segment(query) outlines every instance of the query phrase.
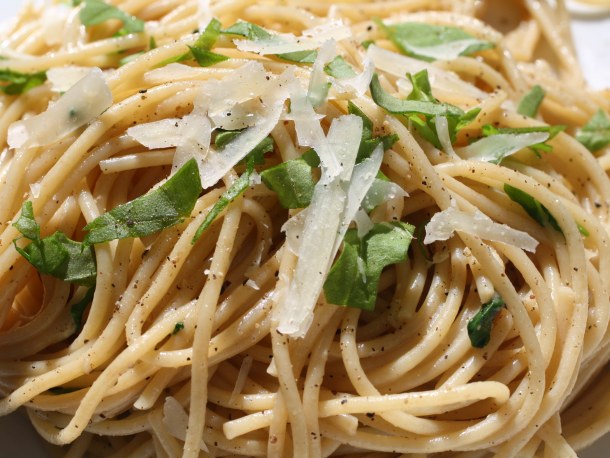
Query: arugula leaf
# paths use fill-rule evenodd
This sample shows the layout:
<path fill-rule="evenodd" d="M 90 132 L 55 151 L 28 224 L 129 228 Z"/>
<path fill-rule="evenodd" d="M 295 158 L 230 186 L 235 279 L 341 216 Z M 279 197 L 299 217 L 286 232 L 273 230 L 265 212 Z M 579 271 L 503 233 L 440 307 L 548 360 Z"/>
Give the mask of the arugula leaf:
<path fill-rule="evenodd" d="M 16 95 L 24 93 L 35 87 L 42 85 L 46 81 L 47 77 L 46 72 L 23 73 L 11 70 L 11 69 L 6 68 L 4 69 L 0 69 L 0 91 L 1 91 L 8 95 Z"/>
<path fill-rule="evenodd" d="M 377 296 L 378 283 L 382 270 L 387 266 L 405 261 L 407 257 L 407 252 L 413 236 L 414 227 L 408 224 L 400 222 L 391 223 L 377 223 L 362 239 L 358 238 L 356 229 L 348 230 L 345 236 L 343 248 L 341 254 L 330 270 L 324 285 L 324 291 L 327 299 L 330 303 L 358 308 L 370 311 L 374 310 Z"/>
<path fill-rule="evenodd" d="M 241 36 L 249 40 L 256 41 L 269 39 L 273 38 L 274 35 L 258 25 L 244 21 L 240 21 L 221 31 L 222 34 L 236 35 Z M 299 63 L 313 63 L 317 57 L 317 50 L 303 50 L 305 51 L 300 51 L 278 54 L 276 56 L 281 59 L 292 62 Z"/>
<path fill-rule="evenodd" d="M 252 156 L 248 162 L 246 170 L 221 196 L 212 208 L 202 223 L 197 230 L 191 242 L 193 244 L 195 244 L 208 227 L 212 224 L 218 215 L 233 201 L 247 190 L 250 185 L 250 181 L 254 168 L 254 159 Z"/>
<path fill-rule="evenodd" d="M 84 312 L 89 304 L 92 302 L 95 291 L 95 287 L 91 287 L 80 301 L 72 305 L 70 312 L 76 327 L 75 333 L 78 334 L 82 328 L 83 324 L 83 318 Z"/>
<path fill-rule="evenodd" d="M 16 250 L 42 274 L 50 275 L 68 282 L 90 287 L 95 284 L 96 270 L 95 255 L 91 248 L 81 243 L 73 241 L 61 232 L 57 231 L 53 235 L 40 239 L 40 227 L 34 218 L 32 202 L 28 201 L 23 204 L 21 214 L 14 225 L 22 234 L 26 238 L 33 242 L 23 248 L 17 246 L 18 238 L 13 241 Z"/>
<path fill-rule="evenodd" d="M 188 46 L 190 51 L 167 59 L 156 66 L 162 67 L 171 63 L 183 62 L 194 58 L 201 67 L 208 67 L 229 59 L 228 57 L 211 51 L 221 32 L 221 24 L 217 19 L 213 18 L 206 27 L 204 31 L 200 34 L 193 46 Z"/>
<path fill-rule="evenodd" d="M 468 55 L 494 47 L 494 43 L 478 39 L 459 28 L 450 26 L 442 26 L 416 22 L 411 22 L 389 25 L 384 24 L 381 20 L 375 18 L 375 22 L 402 53 L 425 61 L 444 60 L 454 59 L 459 56 Z"/>
<path fill-rule="evenodd" d="M 595 152 L 605 147 L 610 144 L 610 120 L 607 114 L 600 108 L 577 134 L 575 138 L 590 151 Z"/>
<path fill-rule="evenodd" d="M 87 27 L 103 23 L 109 20 L 114 19 L 121 21 L 124 26 L 116 33 L 119 35 L 134 33 L 139 33 L 144 31 L 144 21 L 128 14 L 114 6 L 111 5 L 102 0 L 85 0 L 84 5 L 79 14 L 80 19 L 82 24 Z"/>
<path fill-rule="evenodd" d="M 265 163 L 265 159 L 264 155 L 271 152 L 275 149 L 275 142 L 271 136 L 268 136 L 260 142 L 247 156 L 238 163 L 239 165 L 247 164 L 248 159 L 253 158 L 255 165 L 262 165 Z M 238 136 L 243 130 L 226 130 L 218 129 L 214 142 L 216 147 L 220 149 L 224 148 L 227 144 Z"/>
<path fill-rule="evenodd" d="M 335 78 L 340 79 L 348 78 L 356 76 L 356 73 L 350 65 L 340 56 L 336 56 L 332 61 L 325 65 L 324 70 L 327 74 Z"/>
<path fill-rule="evenodd" d="M 307 207 L 310 203 L 312 198 L 315 185 L 312 173 L 312 168 L 305 159 L 302 157 L 297 159 L 287 161 L 265 170 L 260 174 L 263 183 L 270 189 L 278 194 L 278 197 L 281 207 L 290 209 Z"/>
<path fill-rule="evenodd" d="M 472 346 L 476 348 L 483 348 L 489 343 L 491 336 L 491 331 L 494 319 L 505 305 L 503 299 L 496 293 L 493 298 L 488 302 L 482 305 L 481 309 L 468 323 L 467 327 L 468 333 Z"/>
<path fill-rule="evenodd" d="M 543 100 L 545 96 L 545 92 L 543 88 L 538 85 L 534 85 L 530 91 L 523 97 L 518 106 L 517 111 L 520 114 L 530 117 L 535 117 L 538 111 L 539 107 Z"/>
<path fill-rule="evenodd" d="M 373 123 L 359 107 L 349 100 L 348 105 L 348 110 L 349 114 L 356 115 L 362 119 L 363 124 L 363 128 L 361 136 L 361 140 L 356 160 L 357 164 L 370 157 L 375 148 L 381 143 L 383 144 L 384 151 L 392 147 L 395 142 L 399 140 L 397 134 L 391 134 L 380 137 L 373 137 Z"/>
<path fill-rule="evenodd" d="M 177 322 L 175 325 L 173 332 L 172 330 L 172 335 L 176 335 L 179 332 L 185 328 L 183 327 L 185 327 L 183 322 Z"/>
<path fill-rule="evenodd" d="M 524 191 L 521 190 L 508 184 L 504 184 L 504 190 L 510 199 L 519 204 L 540 226 L 544 227 L 548 225 L 557 231 L 562 233 L 562 231 L 556 220 L 545 206 L 532 196 Z"/>
<path fill-rule="evenodd" d="M 402 99 L 397 98 L 387 93 L 380 84 L 378 75 L 375 73 L 372 78 L 370 88 L 372 97 L 375 103 L 389 112 L 393 114 L 400 114 L 404 115 L 413 114 L 421 114 L 429 116 L 460 116 L 464 113 L 460 108 L 448 104 L 425 101 Z"/>
<path fill-rule="evenodd" d="M 149 193 L 119 206 L 97 218 L 83 229 L 90 232 L 84 238 L 84 244 L 93 244 L 131 237 L 142 237 L 155 233 L 179 223 L 185 217 L 189 216 L 202 189 L 196 159 L 191 159 L 160 187 Z"/>

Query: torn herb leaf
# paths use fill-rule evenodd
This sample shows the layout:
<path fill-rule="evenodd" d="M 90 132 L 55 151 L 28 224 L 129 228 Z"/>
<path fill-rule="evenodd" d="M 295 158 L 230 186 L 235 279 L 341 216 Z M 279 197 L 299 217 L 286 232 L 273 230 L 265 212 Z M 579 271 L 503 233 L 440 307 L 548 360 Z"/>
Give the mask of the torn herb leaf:
<path fill-rule="evenodd" d="M 71 306 L 70 313 L 73 319 L 76 329 L 74 334 L 78 334 L 82 328 L 83 324 L 83 316 L 86 309 L 92 301 L 95 293 L 95 287 L 90 287 L 83 298 L 79 301 Z"/>
<path fill-rule="evenodd" d="M 340 79 L 348 78 L 356 76 L 356 73 L 350 65 L 340 56 L 336 56 L 332 61 L 325 65 L 324 70 L 327 74 L 335 78 Z"/>
<path fill-rule="evenodd" d="M 287 161 L 270 168 L 261 172 L 261 177 L 262 181 L 268 188 L 277 193 L 280 204 L 283 208 L 291 209 L 307 207 L 310 203 L 312 198 L 315 185 L 312 173 L 312 168 L 303 157 L 296 159 Z"/>
<path fill-rule="evenodd" d="M 175 335 L 185 328 L 183 327 L 185 327 L 183 322 L 177 322 L 175 325 L 173 332 L 172 330 L 172 335 Z"/>
<path fill-rule="evenodd" d="M 16 95 L 24 93 L 34 88 L 43 84 L 47 79 L 46 72 L 23 73 L 6 68 L 4 69 L 0 69 L 0 91 L 1 91 L 8 95 Z"/>
<path fill-rule="evenodd" d="M 408 224 L 400 222 L 391 223 L 376 223 L 370 231 L 361 239 L 357 236 L 357 230 L 353 229 L 348 230 L 344 238 L 343 250 L 331 269 L 324 284 L 324 291 L 327 299 L 330 303 L 363 309 L 369 311 L 374 310 L 377 297 L 377 291 L 380 275 L 385 267 L 405 261 L 407 257 L 407 252 L 413 236 L 414 227 Z"/>
<path fill-rule="evenodd" d="M 600 108 L 577 134 L 575 138 L 590 151 L 595 152 L 609 145 L 610 143 L 610 119 L 606 113 Z"/>
<path fill-rule="evenodd" d="M 205 231 L 214 221 L 221 212 L 233 201 L 247 190 L 250 185 L 250 181 L 254 168 L 254 161 L 253 156 L 248 162 L 246 170 L 221 196 L 206 216 L 204 220 L 197 230 L 191 242 L 192 244 L 196 243 L 201 236 Z"/>
<path fill-rule="evenodd" d="M 375 21 L 380 28 L 402 53 L 425 61 L 444 60 L 454 59 L 460 56 L 470 55 L 477 52 L 495 47 L 493 43 L 479 39 L 459 28 L 450 26 L 442 26 L 416 22 L 410 22 L 387 25 L 377 18 Z"/>
<path fill-rule="evenodd" d="M 247 156 L 238 163 L 240 165 L 246 164 L 252 157 L 255 165 L 263 165 L 265 162 L 265 154 L 272 152 L 275 148 L 275 142 L 271 136 L 268 136 L 260 142 Z M 218 129 L 214 141 L 216 148 L 221 149 L 241 134 L 244 130 L 228 130 Z"/>
<path fill-rule="evenodd" d="M 510 199 L 517 203 L 542 227 L 550 226 L 555 230 L 562 233 L 562 231 L 556 220 L 545 206 L 539 201 L 529 194 L 519 189 L 508 184 L 504 184 L 504 190 Z"/>
<path fill-rule="evenodd" d="M 191 213 L 202 189 L 198 168 L 195 159 L 191 159 L 161 186 L 147 194 L 119 206 L 97 218 L 83 229 L 90 232 L 85 236 L 84 243 L 89 244 L 101 243 L 116 239 L 147 236 L 168 228 L 180 222 Z"/>
<path fill-rule="evenodd" d="M 144 31 L 144 21 L 126 13 L 118 8 L 109 4 L 102 0 L 85 0 L 84 5 L 79 14 L 80 19 L 82 24 L 87 27 L 103 23 L 109 20 L 114 19 L 121 21 L 124 26 L 116 33 L 119 35 L 134 33 L 139 33 Z"/>
<path fill-rule="evenodd" d="M 501 135 L 516 135 L 536 133 L 548 133 L 548 138 L 541 142 L 527 145 L 539 158 L 542 152 L 552 152 L 552 146 L 547 144 L 547 142 L 554 138 L 558 133 L 565 130 L 566 126 L 562 125 L 546 126 L 536 126 L 516 128 L 500 128 L 490 125 L 484 125 L 482 128 L 482 132 L 484 136 Z"/>
<path fill-rule="evenodd" d="M 545 96 L 545 92 L 543 88 L 538 85 L 534 85 L 530 91 L 522 98 L 518 106 L 517 112 L 522 115 L 534 118 L 537 114 L 539 108 Z"/>
<path fill-rule="evenodd" d="M 23 204 L 21 214 L 14 225 L 31 243 L 22 248 L 17 245 L 18 238 L 13 241 L 16 250 L 42 274 L 49 275 L 68 282 L 90 287 L 95 284 L 96 270 L 95 255 L 91 248 L 70 239 L 63 233 L 58 231 L 52 235 L 44 238 L 40 238 L 40 227 L 34 218 L 32 203 L 28 201 Z"/>
<path fill-rule="evenodd" d="M 172 57 L 160 63 L 157 67 L 162 67 L 171 63 L 182 62 L 193 59 L 202 67 L 208 67 L 224 61 L 228 59 L 228 57 L 211 51 L 221 32 L 221 24 L 217 19 L 213 18 L 206 27 L 192 46 L 189 46 L 189 51 L 183 54 Z"/>
<path fill-rule="evenodd" d="M 467 327 L 468 333 L 472 346 L 476 348 L 483 348 L 489 343 L 491 336 L 491 332 L 494 319 L 505 305 L 503 299 L 496 293 L 490 301 L 482 305 L 481 309 L 468 323 Z"/>
<path fill-rule="evenodd" d="M 349 100 L 348 105 L 348 110 L 349 114 L 360 116 L 363 122 L 363 126 L 359 148 L 356 160 L 357 164 L 370 157 L 375 148 L 381 143 L 383 144 L 384 151 L 392 147 L 395 142 L 399 140 L 397 134 L 391 134 L 380 137 L 374 137 L 373 132 L 373 123 L 359 107 Z"/>

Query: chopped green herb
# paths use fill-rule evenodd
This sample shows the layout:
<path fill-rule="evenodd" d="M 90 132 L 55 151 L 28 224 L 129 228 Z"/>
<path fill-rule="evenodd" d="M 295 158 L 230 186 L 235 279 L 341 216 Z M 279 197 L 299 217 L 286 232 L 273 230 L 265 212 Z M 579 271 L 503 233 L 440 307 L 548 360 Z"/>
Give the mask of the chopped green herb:
<path fill-rule="evenodd" d="M 481 309 L 468 323 L 467 327 L 468 333 L 472 346 L 476 348 L 483 348 L 489 343 L 491 336 L 491 332 L 494 319 L 505 305 L 503 299 L 496 293 L 493 298 L 488 302 L 482 305 Z"/>
<path fill-rule="evenodd" d="M 40 238 L 40 227 L 34 218 L 32 202 L 28 201 L 23 204 L 21 215 L 14 224 L 24 237 L 32 242 L 23 248 L 17 246 L 17 238 L 13 242 L 17 251 L 42 274 L 50 275 L 68 282 L 90 287 L 95 284 L 96 270 L 95 256 L 92 248 L 71 240 L 63 233 L 58 231 L 48 237 Z"/>
<path fill-rule="evenodd" d="M 95 291 L 95 287 L 91 287 L 80 301 L 72 305 L 70 312 L 76 327 L 75 333 L 78 334 L 82 328 L 83 324 L 83 318 L 84 312 L 89 304 L 92 302 Z"/>
<path fill-rule="evenodd" d="M 369 46 L 375 43 L 375 41 L 373 40 L 366 40 L 361 43 L 361 45 L 365 48 L 363 49 L 368 49 Z"/>
<path fill-rule="evenodd" d="M 324 71 L 329 75 L 335 78 L 341 79 L 353 77 L 357 74 L 350 65 L 341 56 L 337 56 L 324 67 Z"/>
<path fill-rule="evenodd" d="M 544 205 L 542 205 L 539 201 L 529 194 L 519 189 L 508 184 L 504 184 L 504 190 L 510 199 L 519 204 L 540 226 L 545 227 L 548 225 L 558 232 L 562 232 L 562 231 L 556 220 Z"/>
<path fill-rule="evenodd" d="M 296 63 L 306 63 L 310 64 L 316 61 L 317 55 L 317 50 L 305 50 L 303 51 L 296 51 L 287 53 L 277 54 L 277 57 L 284 60 Z"/>
<path fill-rule="evenodd" d="M 361 239 L 357 236 L 357 230 L 353 229 L 348 230 L 344 238 L 343 250 L 331 269 L 324 284 L 324 290 L 327 300 L 331 303 L 372 311 L 375 307 L 379 279 L 383 269 L 387 266 L 405 261 L 407 257 L 407 252 L 413 236 L 414 227 L 408 224 L 400 222 L 378 223 Z"/>
<path fill-rule="evenodd" d="M 373 123 L 359 107 L 350 101 L 348 103 L 348 112 L 353 115 L 359 116 L 363 122 L 363 128 L 356 163 L 359 163 L 370 157 L 375 148 L 381 143 L 383 144 L 384 151 L 391 148 L 396 141 L 398 141 L 398 136 L 395 134 L 391 134 L 380 137 L 373 137 Z"/>
<path fill-rule="evenodd" d="M 545 92 L 543 88 L 539 85 L 535 85 L 522 99 L 519 104 L 517 110 L 518 113 L 529 117 L 535 117 L 538 111 L 539 107 L 543 100 L 545 96 Z"/>
<path fill-rule="evenodd" d="M 388 25 L 377 19 L 375 21 L 380 28 L 402 53 L 425 61 L 444 60 L 454 59 L 459 56 L 468 55 L 494 47 L 494 43 L 478 39 L 459 28 L 450 26 L 442 26 L 416 22 L 410 22 Z"/>
<path fill-rule="evenodd" d="M 590 234 L 588 230 L 584 227 L 581 225 L 577 223 L 577 226 L 579 231 L 584 237 L 588 237 Z"/>
<path fill-rule="evenodd" d="M 116 239 L 146 236 L 161 231 L 178 223 L 184 218 L 189 216 L 202 189 L 196 160 L 191 159 L 159 188 L 130 202 L 120 205 L 97 218 L 83 229 L 90 232 L 85 237 L 84 243 L 89 244 L 101 243 Z"/>
<path fill-rule="evenodd" d="M 43 84 L 47 78 L 46 72 L 24 73 L 11 70 L 6 68 L 7 69 L 0 69 L 0 90 L 8 95 L 16 95 L 24 93 L 34 88 Z"/>
<path fill-rule="evenodd" d="M 111 5 L 102 0 L 85 0 L 84 5 L 79 14 L 80 21 L 86 27 L 100 24 L 109 20 L 114 19 L 121 21 L 124 26 L 116 33 L 119 35 L 134 33 L 139 33 L 144 31 L 144 21 L 128 14 L 114 6 Z"/>
<path fill-rule="evenodd" d="M 600 108 L 592 117 L 582 129 L 580 129 L 575 138 L 590 151 L 595 152 L 605 147 L 610 144 L 610 119 L 606 113 Z"/>
<path fill-rule="evenodd" d="M 189 51 L 185 53 L 172 57 L 158 64 L 157 67 L 162 67 L 171 63 L 182 62 L 195 59 L 201 67 L 208 67 L 224 61 L 228 59 L 228 57 L 211 51 L 221 32 L 221 24 L 218 20 L 214 18 L 209 23 L 204 31 L 199 36 L 193 46 L 189 46 Z"/>
<path fill-rule="evenodd" d="M 216 203 L 212 208 L 196 232 L 192 240 L 192 244 L 196 243 L 201 236 L 205 231 L 214 221 L 221 212 L 233 201 L 247 190 L 250 185 L 250 181 L 254 168 L 254 157 L 248 161 L 248 162 L 246 171 L 224 192 Z"/>
<path fill-rule="evenodd" d="M 287 161 L 270 168 L 261 172 L 261 178 L 263 183 L 270 189 L 278 194 L 278 197 L 281 207 L 290 209 L 307 207 L 310 203 L 312 198 L 315 185 L 312 173 L 312 168 L 303 157 L 296 159 Z"/>
<path fill-rule="evenodd" d="M 176 323 L 173 332 L 172 330 L 172 335 L 176 335 L 179 332 L 185 328 L 183 327 L 185 327 L 183 322 L 179 322 L 177 323 Z"/>
<path fill-rule="evenodd" d="M 517 128 L 500 128 L 490 125 L 484 125 L 482 128 L 482 132 L 484 136 L 489 137 L 487 136 L 506 134 L 515 135 L 544 132 L 549 134 L 548 138 L 543 142 L 529 145 L 529 148 L 535 152 L 540 157 L 541 152 L 552 152 L 552 146 L 547 144 L 547 142 L 554 138 L 558 133 L 565 130 L 566 126 L 562 125 L 546 126 L 537 126 Z"/>

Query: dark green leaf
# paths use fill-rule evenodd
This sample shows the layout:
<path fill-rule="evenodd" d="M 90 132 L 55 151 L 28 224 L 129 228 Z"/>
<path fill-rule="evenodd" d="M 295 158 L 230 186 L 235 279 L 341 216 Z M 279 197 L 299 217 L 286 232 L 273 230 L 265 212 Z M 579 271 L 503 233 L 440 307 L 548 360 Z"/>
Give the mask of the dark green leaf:
<path fill-rule="evenodd" d="M 340 56 L 336 56 L 333 60 L 324 67 L 324 71 L 329 75 L 335 78 L 341 79 L 353 77 L 357 74 L 350 65 Z"/>
<path fill-rule="evenodd" d="M 252 158 L 248 163 L 246 171 L 224 192 L 216 203 L 212 208 L 196 232 L 192 240 L 193 245 L 197 241 L 205 231 L 214 221 L 217 217 L 230 203 L 247 190 L 250 185 L 250 179 L 254 169 L 254 159 Z"/>
<path fill-rule="evenodd" d="M 75 242 L 59 231 L 48 237 L 40 239 L 40 229 L 34 218 L 31 201 L 23 203 L 22 213 L 15 226 L 24 236 L 33 242 L 23 248 L 17 246 L 17 238 L 14 242 L 16 250 L 42 274 L 50 275 L 68 282 L 91 287 L 95 284 L 96 271 L 95 256 L 93 250 L 79 242 Z"/>
<path fill-rule="evenodd" d="M 374 310 L 377 297 L 377 290 L 380 276 L 383 269 L 387 266 L 405 261 L 407 257 L 407 252 L 413 236 L 414 227 L 408 224 L 400 222 L 392 223 L 377 223 L 362 239 L 358 239 L 357 230 L 351 229 L 346 233 L 341 254 L 332 267 L 324 284 L 324 291 L 327 299 L 330 303 L 358 308 L 370 311 Z"/>
<path fill-rule="evenodd" d="M 185 327 L 183 322 L 177 322 L 175 326 L 173 332 L 172 330 L 172 335 L 176 335 L 179 332 L 185 328 L 183 327 Z"/>
<path fill-rule="evenodd" d="M 87 291 L 87 292 L 83 298 L 78 302 L 72 305 L 70 312 L 76 327 L 75 333 L 78 334 L 82 328 L 83 324 L 83 316 L 86 309 L 92 301 L 94 296 L 95 290 L 94 286 Z"/>
<path fill-rule="evenodd" d="M 124 12 L 116 7 L 109 4 L 102 0 L 85 0 L 84 5 L 79 14 L 82 25 L 89 26 L 100 24 L 109 20 L 114 19 L 121 21 L 123 25 L 122 29 L 118 32 L 119 35 L 133 33 L 139 33 L 144 31 L 144 21 L 141 20 Z"/>
<path fill-rule="evenodd" d="M 84 228 L 88 233 L 83 241 L 88 244 L 103 243 L 111 240 L 132 237 L 142 237 L 161 231 L 178 223 L 184 218 L 189 216 L 202 189 L 196 160 L 191 159 L 159 188 L 130 202 L 120 205 L 97 218 Z"/>
<path fill-rule="evenodd" d="M 273 35 L 261 27 L 255 24 L 250 23 L 245 21 L 241 21 L 234 24 L 228 28 L 220 32 L 224 34 L 238 35 L 254 41 L 271 38 Z"/>
<path fill-rule="evenodd" d="M 412 114 L 419 114 L 429 116 L 461 116 L 465 113 L 459 108 L 448 104 L 425 101 L 402 99 L 397 98 L 387 93 L 382 87 L 379 81 L 378 75 L 374 74 L 370 85 L 371 95 L 376 104 L 393 114 L 401 114 L 405 115 Z"/>
<path fill-rule="evenodd" d="M 277 57 L 283 60 L 298 63 L 312 63 L 316 60 L 317 56 L 317 50 L 306 50 L 304 51 L 296 51 L 288 53 L 277 54 Z"/>
<path fill-rule="evenodd" d="M 264 139 L 244 158 L 238 164 L 242 165 L 247 164 L 248 160 L 253 159 L 255 165 L 262 165 L 265 163 L 265 159 L 264 155 L 271 152 L 275 149 L 275 143 L 272 137 L 270 135 Z M 221 149 L 223 148 L 240 134 L 243 130 L 225 130 L 219 129 L 215 137 L 214 141 L 216 148 Z"/>
<path fill-rule="evenodd" d="M 518 106 L 517 110 L 519 114 L 530 117 L 535 117 L 538 111 L 539 107 L 543 100 L 545 96 L 545 92 L 543 88 L 538 85 L 534 85 L 530 91 L 523 97 Z"/>
<path fill-rule="evenodd" d="M 426 61 L 431 61 L 439 59 L 446 60 L 453 59 L 462 55 L 469 55 L 482 50 L 493 48 L 493 43 L 478 39 L 459 28 L 450 26 L 442 26 L 416 22 L 411 22 L 389 25 L 384 24 L 381 20 L 375 20 L 378 25 L 402 53 Z"/>
<path fill-rule="evenodd" d="M 590 151 L 593 152 L 600 150 L 610 144 L 610 120 L 607 114 L 601 109 L 599 109 L 582 129 L 581 128 L 575 138 Z"/>
<path fill-rule="evenodd" d="M 549 226 L 561 233 L 562 231 L 556 220 L 548 210 L 548 209 L 532 196 L 521 190 L 508 184 L 504 184 L 504 190 L 511 200 L 517 203 L 539 224 L 543 227 Z"/>
<path fill-rule="evenodd" d="M 363 127 L 359 149 L 356 160 L 357 164 L 370 157 L 375 148 L 381 143 L 383 144 L 384 151 L 392 147 L 395 142 L 399 140 L 397 134 L 392 134 L 380 137 L 373 137 L 373 123 L 359 107 L 349 100 L 348 105 L 348 112 L 361 118 L 363 123 Z"/>
<path fill-rule="evenodd" d="M 482 305 L 481 309 L 468 323 L 467 327 L 468 333 L 472 346 L 476 348 L 483 348 L 488 344 L 491 337 L 491 332 L 494 319 L 505 305 L 501 297 L 496 293 L 493 298 L 488 302 Z"/>
<path fill-rule="evenodd" d="M 223 55 L 193 47 L 189 47 L 191 53 L 193 57 L 201 67 L 205 67 L 212 66 L 218 63 L 228 60 L 228 57 Z"/>
<path fill-rule="evenodd" d="M 312 167 L 302 158 L 287 161 L 263 171 L 261 175 L 262 182 L 270 189 L 278 194 L 278 198 L 282 207 L 291 209 L 307 207 L 311 201 L 315 185 L 312 173 Z"/>
<path fill-rule="evenodd" d="M 16 95 L 24 93 L 33 88 L 41 85 L 47 80 L 46 72 L 24 73 L 11 70 L 6 68 L 7 69 L 0 69 L 0 91 L 1 91 L 9 95 Z"/>
<path fill-rule="evenodd" d="M 183 62 L 194 58 L 201 67 L 208 67 L 224 61 L 228 59 L 228 57 L 211 51 L 221 32 L 221 24 L 217 19 L 213 18 L 206 27 L 206 28 L 199 36 L 193 46 L 189 46 L 189 52 L 169 58 L 157 65 L 157 67 L 162 67 L 171 63 Z"/>

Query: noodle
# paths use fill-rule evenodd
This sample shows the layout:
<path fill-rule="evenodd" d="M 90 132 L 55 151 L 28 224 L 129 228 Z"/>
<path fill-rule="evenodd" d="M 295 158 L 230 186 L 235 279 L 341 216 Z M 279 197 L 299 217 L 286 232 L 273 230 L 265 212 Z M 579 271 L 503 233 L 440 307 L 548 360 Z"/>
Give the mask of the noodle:
<path fill-rule="evenodd" d="M 607 93 L 590 91 L 577 65 L 565 2 L 434 1 L 396 0 L 363 2 L 212 0 L 86 0 L 28 5 L 1 35 L 0 103 L 0 416 L 24 407 L 34 428 L 62 456 L 474 456 L 572 456 L 610 430 L 608 383 L 610 295 L 605 279 L 610 275 L 610 100 Z"/>

